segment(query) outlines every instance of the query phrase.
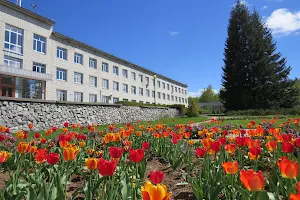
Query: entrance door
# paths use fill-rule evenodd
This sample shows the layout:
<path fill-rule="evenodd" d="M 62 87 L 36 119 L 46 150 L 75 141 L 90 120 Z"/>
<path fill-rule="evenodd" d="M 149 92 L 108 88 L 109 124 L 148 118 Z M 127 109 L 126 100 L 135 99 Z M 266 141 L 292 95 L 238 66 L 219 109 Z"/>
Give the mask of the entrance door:
<path fill-rule="evenodd" d="M 9 97 L 13 97 L 14 93 L 14 88 L 10 87 L 4 87 L 6 86 L 2 87 L 1 97 L 2 96 Z"/>
<path fill-rule="evenodd" d="M 15 97 L 15 77 L 8 76 L 4 75 L 0 75 L 0 96 L 9 97 Z"/>

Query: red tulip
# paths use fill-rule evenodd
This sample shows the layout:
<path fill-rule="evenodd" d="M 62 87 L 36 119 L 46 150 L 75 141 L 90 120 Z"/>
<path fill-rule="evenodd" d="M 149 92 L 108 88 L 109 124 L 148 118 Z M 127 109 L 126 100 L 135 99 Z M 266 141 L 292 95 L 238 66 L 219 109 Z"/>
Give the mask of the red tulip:
<path fill-rule="evenodd" d="M 247 137 L 236 137 L 235 140 L 237 146 L 242 147 L 247 145 L 247 142 L 249 138 Z"/>
<path fill-rule="evenodd" d="M 151 171 L 149 177 L 150 179 L 153 184 L 158 184 L 162 182 L 160 181 L 162 181 L 164 177 L 164 173 L 160 171 Z"/>
<path fill-rule="evenodd" d="M 262 151 L 260 147 L 251 147 L 249 150 L 249 151 L 252 155 L 259 156 L 260 155 Z"/>
<path fill-rule="evenodd" d="M 221 136 L 218 140 L 218 142 L 222 143 L 220 144 L 222 145 L 226 144 L 226 138 L 222 137 Z"/>
<path fill-rule="evenodd" d="M 282 134 L 282 138 L 284 142 L 290 142 L 293 136 L 292 134 Z"/>
<path fill-rule="evenodd" d="M 5 135 L 1 134 L 0 135 L 0 142 L 4 142 L 5 141 L 7 137 Z"/>
<path fill-rule="evenodd" d="M 101 176 L 111 176 L 113 175 L 115 171 L 117 166 L 117 162 L 113 160 L 111 161 L 106 160 L 102 158 L 100 158 L 97 167 L 98 165 L 98 171 Z"/>
<path fill-rule="evenodd" d="M 143 149 L 139 149 L 133 150 L 135 149 L 130 149 L 129 158 L 132 162 L 138 163 L 142 161 L 144 157 L 144 151 Z"/>
<path fill-rule="evenodd" d="M 294 152 L 294 145 L 292 143 L 286 142 L 282 142 L 282 151 L 286 153 L 290 153 Z"/>
<path fill-rule="evenodd" d="M 196 148 L 196 156 L 199 157 L 204 157 L 207 151 L 205 148 Z"/>
<path fill-rule="evenodd" d="M 37 163 L 42 163 L 46 160 L 47 150 L 42 148 L 40 150 L 39 148 L 36 152 L 35 157 L 34 157 Z"/>
<path fill-rule="evenodd" d="M 150 148 L 150 143 L 148 142 L 143 142 L 142 145 L 142 149 L 147 150 Z"/>
<path fill-rule="evenodd" d="M 263 176 L 261 171 L 256 172 L 253 170 L 241 170 L 240 173 L 240 179 L 244 186 L 250 191 L 259 191 L 263 189 L 264 185 L 264 181 Z"/>
<path fill-rule="evenodd" d="M 215 153 L 216 152 L 220 151 L 221 145 L 222 144 L 218 141 L 213 141 L 211 144 L 211 151 L 212 149 Z"/>
<path fill-rule="evenodd" d="M 58 163 L 60 159 L 60 154 L 56 153 L 51 153 L 47 154 L 46 158 L 47 162 L 51 165 L 54 165 Z"/>
<path fill-rule="evenodd" d="M 64 122 L 63 126 L 64 124 L 64 127 L 68 127 L 69 125 L 69 123 L 68 122 Z"/>
<path fill-rule="evenodd" d="M 113 159 L 118 159 L 122 156 L 123 150 L 123 148 L 115 147 L 111 147 L 109 148 L 110 152 L 110 157 Z"/>
<path fill-rule="evenodd" d="M 41 136 L 41 134 L 37 133 L 35 133 L 34 136 L 36 138 L 40 138 Z"/>
<path fill-rule="evenodd" d="M 51 129 L 54 133 L 57 129 L 57 127 L 52 127 Z"/>
<path fill-rule="evenodd" d="M 292 194 L 294 193 L 290 194 L 290 200 L 300 200 L 300 194 Z"/>
<path fill-rule="evenodd" d="M 296 138 L 295 141 L 295 145 L 296 147 L 300 147 L 300 138 Z"/>

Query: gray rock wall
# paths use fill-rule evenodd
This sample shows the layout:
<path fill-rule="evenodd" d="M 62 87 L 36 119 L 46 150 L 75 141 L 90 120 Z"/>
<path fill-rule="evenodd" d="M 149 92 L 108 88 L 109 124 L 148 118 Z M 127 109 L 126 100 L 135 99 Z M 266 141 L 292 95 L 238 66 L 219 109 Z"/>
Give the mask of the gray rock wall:
<path fill-rule="evenodd" d="M 93 123 L 102 124 L 125 123 L 135 122 L 139 120 L 142 121 L 151 121 L 163 118 L 171 118 L 179 116 L 179 111 L 174 108 L 139 107 L 98 104 L 92 105 L 89 104 L 61 103 L 42 101 L 36 101 L 34 102 L 30 100 L 17 101 L 16 99 L 10 101 L 6 100 L 0 99 L 0 126 L 3 125 L 11 128 L 11 131 L 16 131 L 20 129 L 24 130 L 28 130 L 27 123 L 34 123 L 35 131 L 44 130 L 53 126 L 62 127 L 64 121 L 71 123 L 79 123 L 85 125 Z"/>

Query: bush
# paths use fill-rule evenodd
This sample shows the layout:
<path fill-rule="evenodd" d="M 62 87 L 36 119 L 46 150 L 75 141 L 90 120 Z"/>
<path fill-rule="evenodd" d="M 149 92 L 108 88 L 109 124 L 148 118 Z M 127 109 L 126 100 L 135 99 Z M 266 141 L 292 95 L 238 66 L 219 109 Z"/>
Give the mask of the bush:
<path fill-rule="evenodd" d="M 190 99 L 189 102 L 189 106 L 187 110 L 187 113 L 188 117 L 195 117 L 199 115 L 198 107 L 196 103 L 195 99 Z"/>
<path fill-rule="evenodd" d="M 162 107 L 175 108 L 179 110 L 179 112 L 180 116 L 184 116 L 186 113 L 186 107 L 184 105 L 180 104 L 167 105 L 163 104 L 147 104 L 136 102 L 123 101 L 120 101 L 116 103 L 119 104 L 126 106 L 141 106 L 139 107 L 147 106 L 158 107 Z"/>
<path fill-rule="evenodd" d="M 227 111 L 225 114 L 229 116 L 242 116 L 240 115 L 248 116 L 252 115 L 253 116 L 258 116 L 275 115 L 300 115 L 300 107 L 297 107 L 293 108 L 288 108 L 270 109 L 265 109 L 267 110 L 259 109 L 239 110 L 237 111 Z"/>

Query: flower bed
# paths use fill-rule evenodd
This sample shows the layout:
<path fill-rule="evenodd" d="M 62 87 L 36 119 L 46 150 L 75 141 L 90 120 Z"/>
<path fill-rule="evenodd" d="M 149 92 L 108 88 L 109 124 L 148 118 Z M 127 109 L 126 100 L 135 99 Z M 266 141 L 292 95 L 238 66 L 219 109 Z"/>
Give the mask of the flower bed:
<path fill-rule="evenodd" d="M 276 119 L 264 120 L 258 124 L 254 121 L 249 121 L 246 127 L 234 127 L 230 125 L 224 125 L 214 118 L 204 125 L 180 124 L 170 127 L 163 124 L 127 124 L 123 127 L 117 127 L 111 124 L 107 129 L 100 131 L 99 126 L 93 124 L 87 127 L 87 132 L 82 126 L 65 122 L 62 131 L 54 127 L 42 133 L 35 133 L 32 137 L 24 130 L 12 135 L 7 127 L 0 126 L 0 160 L 2 173 L 0 177 L 0 184 L 3 176 L 6 180 L 0 195 L 1 199 L 88 199 L 144 199 L 148 200 L 187 199 L 283 199 L 299 199 L 300 195 L 297 190 L 300 190 L 298 164 L 300 157 L 299 119 L 290 119 L 275 128 Z M 59 132 L 57 138 L 50 139 L 55 132 Z M 33 129 L 34 124 L 28 124 L 29 129 Z"/>

